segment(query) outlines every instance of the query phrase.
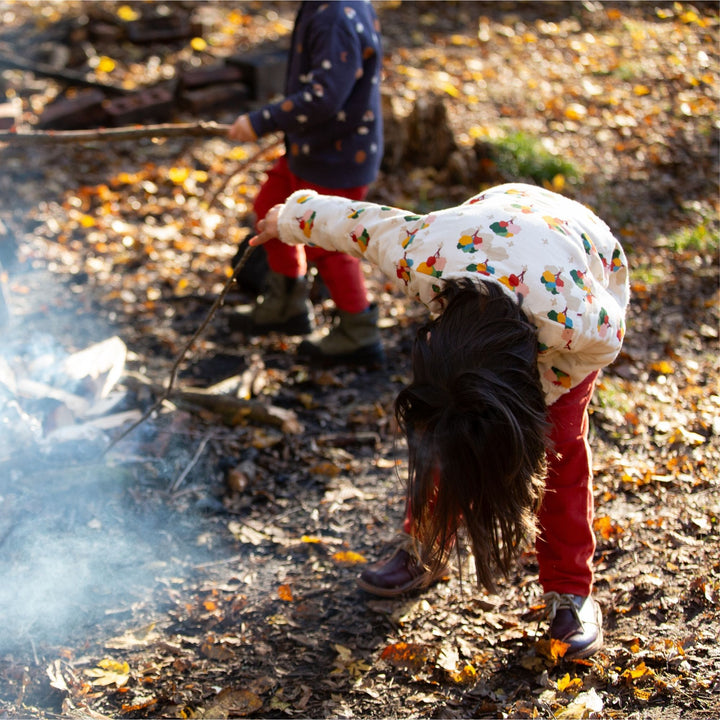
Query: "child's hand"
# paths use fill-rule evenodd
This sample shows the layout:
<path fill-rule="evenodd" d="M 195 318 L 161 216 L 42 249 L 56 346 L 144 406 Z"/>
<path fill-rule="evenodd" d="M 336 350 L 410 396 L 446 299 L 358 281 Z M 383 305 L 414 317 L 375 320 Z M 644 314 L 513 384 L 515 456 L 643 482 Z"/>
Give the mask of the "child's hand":
<path fill-rule="evenodd" d="M 254 130 L 247 114 L 243 114 L 238 117 L 228 131 L 228 139 L 240 142 L 251 142 L 257 140 L 257 135 Z"/>
<path fill-rule="evenodd" d="M 263 219 L 257 223 L 258 233 L 248 241 L 250 246 L 258 246 L 264 244 L 269 240 L 278 237 L 278 217 L 280 212 L 284 206 L 281 203 L 271 208 Z"/>

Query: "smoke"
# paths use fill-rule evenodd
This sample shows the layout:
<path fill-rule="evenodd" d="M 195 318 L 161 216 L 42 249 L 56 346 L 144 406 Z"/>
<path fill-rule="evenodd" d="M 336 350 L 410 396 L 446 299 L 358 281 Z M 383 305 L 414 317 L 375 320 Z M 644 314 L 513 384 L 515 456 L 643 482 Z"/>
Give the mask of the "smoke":
<path fill-rule="evenodd" d="M 123 445 L 122 455 L 101 455 L 110 438 L 103 430 L 79 433 L 71 421 L 62 431 L 48 432 L 49 418 L 68 413 L 62 399 L 79 396 L 78 380 L 62 371 L 68 354 L 52 334 L 30 332 L 23 323 L 15 322 L 5 333 L 0 351 L 0 579 L 0 654 L 26 654 L 40 646 L 69 644 L 74 648 L 95 635 L 98 624 L 109 633 L 115 624 L 132 618 L 146 606 L 161 579 L 187 572 L 188 567 L 208 559 L 208 550 L 196 544 L 205 519 L 191 509 L 184 512 L 168 503 L 167 483 L 187 461 L 187 443 L 180 441 L 162 459 L 140 456 L 133 437 L 141 440 L 158 431 L 151 422 L 135 431 Z M 30 397 L 19 389 L 45 388 L 52 397 Z"/>

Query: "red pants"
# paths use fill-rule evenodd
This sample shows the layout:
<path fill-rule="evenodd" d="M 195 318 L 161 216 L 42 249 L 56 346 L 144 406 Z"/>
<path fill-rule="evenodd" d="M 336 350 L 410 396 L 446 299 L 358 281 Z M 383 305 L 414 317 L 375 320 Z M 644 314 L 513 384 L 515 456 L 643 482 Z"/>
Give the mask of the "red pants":
<path fill-rule="evenodd" d="M 544 497 L 538 515 L 539 531 L 536 543 L 536 551 L 539 567 L 539 580 L 545 592 L 567 593 L 585 596 L 590 594 L 593 582 L 593 557 L 596 545 L 593 524 L 592 456 L 588 441 L 588 418 L 587 409 L 593 393 L 597 372 L 591 374 L 580 384 L 562 396 L 548 408 L 548 416 L 551 426 L 552 449 L 548 451 L 548 472 Z M 407 512 L 403 527 L 405 532 L 410 533 L 413 521 Z"/>
<path fill-rule="evenodd" d="M 307 246 L 290 246 L 277 239 L 272 239 L 264 245 L 270 270 L 289 277 L 298 277 L 306 274 L 308 261 L 315 264 L 337 308 L 348 313 L 358 313 L 366 310 L 369 304 L 360 260 L 345 254 Z M 267 180 L 263 184 L 254 203 L 254 211 L 259 222 L 273 206 L 284 202 L 295 190 L 312 189 L 322 194 L 342 196 L 354 200 L 363 200 L 367 194 L 367 186 L 347 188 L 330 188 L 307 182 L 296 176 L 289 170 L 286 159 L 283 155 L 268 172 Z"/>
<path fill-rule="evenodd" d="M 540 530 L 536 543 L 536 550 L 539 566 L 539 580 L 545 592 L 568 593 L 585 596 L 591 593 L 593 578 L 593 557 L 596 545 L 593 524 L 592 456 L 587 437 L 589 423 L 587 409 L 593 393 L 597 372 L 587 377 L 583 382 L 561 397 L 549 407 L 549 418 L 552 424 L 551 438 L 554 445 L 548 453 L 548 474 L 544 498 L 538 515 Z"/>

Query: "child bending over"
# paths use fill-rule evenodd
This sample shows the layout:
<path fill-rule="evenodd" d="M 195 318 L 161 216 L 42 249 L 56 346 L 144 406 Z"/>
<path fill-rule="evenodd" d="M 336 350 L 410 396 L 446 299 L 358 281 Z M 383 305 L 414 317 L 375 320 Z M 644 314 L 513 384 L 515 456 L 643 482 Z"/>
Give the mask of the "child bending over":
<path fill-rule="evenodd" d="M 605 224 L 581 204 L 541 188 L 523 184 L 506 184 L 480 193 L 459 206 L 424 214 L 299 190 L 269 212 L 250 244 L 259 245 L 274 236 L 289 244 L 311 244 L 366 259 L 393 278 L 408 295 L 424 303 L 436 316 L 417 332 L 412 355 L 412 382 L 398 394 L 395 413 L 408 442 L 409 462 L 405 532 L 409 540 L 389 558 L 367 568 L 357 582 L 366 591 L 388 597 L 427 586 L 443 575 L 461 525 L 465 527 L 480 584 L 493 591 L 498 574 L 507 575 L 526 539 L 535 532 L 539 575 L 550 616 L 550 637 L 568 643 L 566 658 L 586 658 L 602 648 L 602 612 L 592 595 L 594 550 L 592 472 L 587 410 L 599 370 L 613 361 L 621 348 L 628 297 L 628 269 L 623 249 Z"/>

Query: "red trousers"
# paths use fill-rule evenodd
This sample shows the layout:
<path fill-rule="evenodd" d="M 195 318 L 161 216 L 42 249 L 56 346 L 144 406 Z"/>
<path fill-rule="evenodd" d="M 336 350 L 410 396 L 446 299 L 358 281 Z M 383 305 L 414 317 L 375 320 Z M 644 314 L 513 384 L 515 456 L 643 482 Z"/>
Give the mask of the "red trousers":
<path fill-rule="evenodd" d="M 358 313 L 366 310 L 369 304 L 360 260 L 345 254 L 307 246 L 290 246 L 277 239 L 272 239 L 264 245 L 270 270 L 289 277 L 299 277 L 306 274 L 308 262 L 314 263 L 337 308 L 347 313 Z M 311 189 L 323 194 L 340 196 L 355 200 L 363 200 L 367 194 L 368 186 L 345 188 L 330 188 L 304 181 L 291 172 L 283 155 L 271 168 L 253 204 L 257 221 L 261 220 L 274 205 L 282 203 L 296 190 Z"/>
<path fill-rule="evenodd" d="M 545 592 L 567 593 L 586 596 L 591 593 L 593 581 L 593 557 L 596 545 L 593 524 L 592 456 L 587 436 L 589 427 L 587 408 L 593 393 L 597 372 L 591 374 L 580 384 L 562 396 L 547 409 L 551 428 L 552 447 L 548 452 L 548 472 L 544 497 L 538 514 L 539 532 L 536 541 L 536 551 L 539 567 L 539 580 Z M 403 528 L 409 534 L 412 526 L 411 516 L 407 512 Z"/>

